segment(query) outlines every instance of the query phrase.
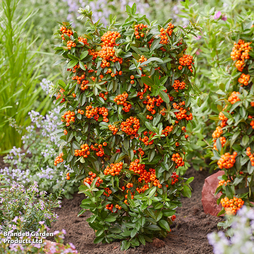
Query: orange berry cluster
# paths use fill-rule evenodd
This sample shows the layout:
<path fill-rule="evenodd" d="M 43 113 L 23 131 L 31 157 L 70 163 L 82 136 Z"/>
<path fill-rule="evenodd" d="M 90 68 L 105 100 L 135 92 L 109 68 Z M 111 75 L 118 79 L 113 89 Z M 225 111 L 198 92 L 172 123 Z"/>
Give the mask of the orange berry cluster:
<path fill-rule="evenodd" d="M 147 61 L 147 57 L 146 59 L 142 54 L 140 58 L 138 61 L 138 62 L 142 63 L 146 61 Z"/>
<path fill-rule="evenodd" d="M 254 129 L 254 120 L 252 120 L 250 124 L 253 129 Z"/>
<path fill-rule="evenodd" d="M 172 180 L 171 178 L 171 185 L 174 185 L 177 181 L 178 183 L 178 180 L 179 176 L 175 173 L 177 172 L 173 172 L 171 176 Z"/>
<path fill-rule="evenodd" d="M 144 154 L 145 154 L 143 150 L 141 149 L 143 148 L 138 148 L 138 151 L 142 158 Z M 135 150 L 133 150 L 133 153 L 136 154 L 138 152 Z"/>
<path fill-rule="evenodd" d="M 167 137 L 168 136 L 171 131 L 172 133 L 173 128 L 173 124 L 172 126 L 167 126 L 162 132 L 162 134 L 166 136 Z"/>
<path fill-rule="evenodd" d="M 87 143 L 86 143 L 82 145 L 81 146 L 81 150 L 75 150 L 74 156 L 84 156 L 82 157 L 87 158 L 90 153 L 89 149 L 90 149 Z"/>
<path fill-rule="evenodd" d="M 131 118 L 126 119 L 126 121 L 121 123 L 121 130 L 127 134 L 128 135 L 136 136 L 138 135 L 137 133 L 140 127 L 140 124 L 139 119 L 133 117 L 129 117 Z"/>
<path fill-rule="evenodd" d="M 145 164 L 139 164 L 140 160 L 139 162 L 139 159 L 135 159 L 137 160 L 131 162 L 129 168 L 130 171 L 132 171 L 137 174 L 141 174 L 145 168 Z"/>
<path fill-rule="evenodd" d="M 54 163 L 55 166 L 58 166 L 56 165 L 60 163 L 63 162 L 63 157 L 62 159 L 63 153 L 60 153 L 59 156 L 56 157 Z"/>
<path fill-rule="evenodd" d="M 126 103 L 126 101 L 128 97 L 128 93 L 124 92 L 123 94 L 117 95 L 114 99 L 114 101 L 118 104 L 116 105 L 121 105 L 125 106 L 123 107 L 123 111 L 128 112 L 129 112 L 132 106 L 131 104 Z"/>
<path fill-rule="evenodd" d="M 217 129 L 213 132 L 212 136 L 214 140 L 215 140 L 220 137 L 223 132 L 222 128 L 219 126 L 215 128 Z"/>
<path fill-rule="evenodd" d="M 70 124 L 70 122 L 75 122 L 75 112 L 73 112 L 69 110 L 70 111 L 65 112 L 63 116 L 62 114 L 62 118 L 61 120 L 62 122 L 66 122 L 66 126 L 69 126 Z"/>
<path fill-rule="evenodd" d="M 233 167 L 235 163 L 235 159 L 237 155 L 237 152 L 233 152 L 233 155 L 230 155 L 230 153 L 226 153 L 223 155 L 221 157 L 218 161 L 217 163 L 220 169 L 223 169 L 224 168 L 228 169 Z"/>
<path fill-rule="evenodd" d="M 228 101 L 232 104 L 237 103 L 235 102 L 240 101 L 240 99 L 237 95 L 241 94 L 238 92 L 233 91 L 228 99 Z"/>
<path fill-rule="evenodd" d="M 78 41 L 84 44 L 84 45 L 88 45 L 89 46 L 88 42 L 87 44 L 87 39 L 80 36 L 79 38 L 78 36 Z"/>
<path fill-rule="evenodd" d="M 149 171 L 148 171 L 144 169 L 142 169 L 140 173 L 140 177 L 138 179 L 139 182 L 145 181 L 145 183 L 153 182 L 153 185 L 159 187 L 157 188 L 162 188 L 162 186 L 157 178 L 155 173 L 155 169 L 150 168 Z"/>
<path fill-rule="evenodd" d="M 147 184 L 144 185 L 144 186 L 140 188 L 138 187 L 137 186 L 136 190 L 140 195 L 140 193 L 144 193 L 145 191 L 149 189 L 149 185 Z"/>
<path fill-rule="evenodd" d="M 111 193 L 112 195 L 112 189 L 111 191 L 108 187 L 103 189 L 105 190 L 103 194 L 104 195 L 108 197 L 110 196 Z"/>
<path fill-rule="evenodd" d="M 118 61 L 121 65 L 122 63 L 122 58 L 119 58 L 115 56 L 115 51 L 114 46 L 116 46 L 120 45 L 115 43 L 116 39 L 121 37 L 120 33 L 116 32 L 108 31 L 101 37 L 101 41 L 103 42 L 101 46 L 101 50 L 97 52 L 92 49 L 93 50 L 89 50 L 89 54 L 93 56 L 93 60 L 97 58 L 98 57 L 102 58 L 101 68 L 105 68 L 110 66 L 110 61 L 114 62 L 113 63 Z"/>
<path fill-rule="evenodd" d="M 63 96 L 63 97 L 60 103 L 63 103 L 65 100 L 63 93 L 65 90 L 61 88 L 59 92 L 56 97 L 56 101 L 57 100 Z"/>
<path fill-rule="evenodd" d="M 160 43 L 161 44 L 167 44 L 169 40 L 168 39 L 167 35 L 170 36 L 171 36 L 174 28 L 174 25 L 170 23 L 169 23 L 167 28 L 166 29 L 162 28 L 160 29 L 160 33 L 159 37 L 161 38 Z"/>
<path fill-rule="evenodd" d="M 124 203 L 127 204 L 128 200 L 127 202 L 128 195 L 126 193 Z M 134 199 L 134 196 L 135 192 L 132 193 L 130 190 L 131 196 L 131 199 Z M 126 191 L 128 194 L 129 190 Z"/>
<path fill-rule="evenodd" d="M 154 108 L 155 106 L 155 103 L 158 108 L 163 102 L 162 98 L 159 95 L 158 98 L 153 97 L 152 99 L 149 94 L 148 96 L 147 94 L 147 100 L 146 100 L 142 103 L 146 104 L 146 109 L 152 113 L 150 114 L 155 114 L 156 112 Z"/>
<path fill-rule="evenodd" d="M 75 73 L 78 71 L 76 70 L 80 68 L 80 65 L 78 64 L 76 65 L 72 68 L 67 68 L 67 72 L 68 71 Z"/>
<path fill-rule="evenodd" d="M 166 113 L 165 112 L 166 109 L 164 107 L 160 112 L 161 115 L 164 116 L 165 116 Z"/>
<path fill-rule="evenodd" d="M 93 181 L 96 177 L 96 173 L 93 173 L 91 170 L 89 173 L 90 177 L 86 177 L 83 181 L 84 184 L 87 183 L 90 185 L 91 185 Z M 97 186 L 95 187 L 99 187 L 102 182 L 103 184 L 103 180 L 99 177 L 98 178 L 95 185 Z"/>
<path fill-rule="evenodd" d="M 178 112 L 174 112 L 174 115 L 175 113 L 177 119 L 180 120 L 184 119 L 185 118 L 188 122 L 188 120 L 192 120 L 193 118 L 192 113 L 191 113 L 188 115 L 186 114 L 187 112 L 188 111 L 180 106 L 184 106 L 185 104 L 184 100 L 183 102 L 180 102 L 179 105 L 177 103 L 173 103 L 173 105 L 174 109 L 178 109 L 179 110 Z M 188 109 L 189 111 L 189 108 Z"/>
<path fill-rule="evenodd" d="M 173 89 L 174 88 L 176 92 L 180 92 L 178 91 L 181 90 L 185 89 L 185 84 L 186 86 L 185 82 L 180 82 L 179 80 L 175 80 L 173 85 Z"/>
<path fill-rule="evenodd" d="M 245 43 L 244 40 L 239 39 L 238 43 L 234 43 L 234 46 L 231 53 L 231 59 L 234 61 L 236 61 L 235 65 L 238 70 L 242 72 L 244 67 L 244 61 L 245 59 L 249 59 L 249 52 L 251 49 L 250 45 L 251 43 L 252 42 Z"/>
<path fill-rule="evenodd" d="M 220 137 L 221 146 L 224 147 L 224 146 L 226 142 L 226 138 L 224 137 Z M 218 151 L 216 144 L 216 139 L 212 141 L 214 141 L 214 144 L 213 149 L 217 150 Z"/>
<path fill-rule="evenodd" d="M 99 107 L 94 108 L 94 107 L 90 105 L 86 107 L 86 117 L 90 119 L 91 118 L 93 117 L 96 121 L 98 121 L 99 115 L 99 114 L 103 116 L 103 122 L 108 122 L 108 117 L 107 119 L 108 113 L 108 109 L 104 107 L 99 108 Z"/>
<path fill-rule="evenodd" d="M 61 38 L 62 36 L 62 40 L 65 40 L 64 35 L 65 34 L 70 37 L 72 34 L 73 36 L 73 31 L 69 29 L 65 28 L 67 27 L 62 26 L 60 29 L 61 34 L 62 32 Z"/>
<path fill-rule="evenodd" d="M 84 114 L 84 110 L 82 110 L 78 109 L 78 113 L 82 115 Z"/>
<path fill-rule="evenodd" d="M 85 73 L 80 76 L 77 75 L 72 77 L 72 80 L 77 80 L 77 84 L 81 84 L 81 83 L 86 85 L 87 83 L 88 85 L 89 81 L 83 79 L 85 79 Z"/>
<path fill-rule="evenodd" d="M 110 210 L 113 214 L 113 209 L 114 205 L 112 204 L 107 204 L 106 207 L 107 210 Z M 122 207 L 117 204 L 115 206 L 116 210 L 115 213 L 119 210 L 117 209 L 121 210 Z"/>
<path fill-rule="evenodd" d="M 133 183 L 127 183 L 126 188 L 132 188 L 133 187 Z"/>
<path fill-rule="evenodd" d="M 175 162 L 177 165 L 175 167 L 176 169 L 181 166 L 185 166 L 183 165 L 185 164 L 182 157 L 177 153 L 172 155 L 172 159 L 171 160 Z"/>
<path fill-rule="evenodd" d="M 99 157 L 105 156 L 104 155 L 104 149 L 103 149 L 101 144 L 98 145 L 97 142 L 95 145 L 91 145 L 90 148 L 94 151 L 96 151 L 96 155 Z"/>
<path fill-rule="evenodd" d="M 108 95 L 108 92 L 105 92 L 105 94 L 101 93 L 100 92 L 99 97 L 103 98 L 106 102 L 107 98 L 104 96 Z"/>
<path fill-rule="evenodd" d="M 228 183 L 232 181 L 229 180 L 225 181 L 226 180 L 220 180 L 218 184 L 217 188 L 224 185 L 225 186 L 227 186 Z"/>
<path fill-rule="evenodd" d="M 220 127 L 225 127 L 227 125 L 227 121 L 228 119 L 221 111 L 219 114 L 219 119 L 222 121 L 220 125 L 222 126 Z"/>
<path fill-rule="evenodd" d="M 250 159 L 252 167 L 253 165 L 254 167 L 254 154 L 251 154 L 251 149 L 249 146 L 246 150 L 246 154 Z"/>
<path fill-rule="evenodd" d="M 192 72 L 193 72 L 192 65 L 194 64 L 193 60 L 193 56 L 189 55 L 185 55 L 185 53 L 179 60 L 179 64 L 182 66 L 188 66 L 189 70 Z"/>
<path fill-rule="evenodd" d="M 238 210 L 244 205 L 244 201 L 240 198 L 235 197 L 232 199 L 230 199 L 227 197 L 223 198 L 222 198 L 220 202 L 221 202 L 222 205 L 225 209 L 227 214 L 230 214 L 235 215 Z"/>
<path fill-rule="evenodd" d="M 136 37 L 136 39 L 140 39 L 141 36 L 143 38 L 145 34 L 143 34 L 145 33 L 141 31 L 145 28 L 147 28 L 147 25 L 141 24 L 137 24 L 136 26 L 135 24 L 134 30 L 135 28 L 135 32 L 134 33 Z"/>
<path fill-rule="evenodd" d="M 118 128 L 115 127 L 117 126 L 109 124 L 108 126 L 109 130 L 113 132 L 113 136 L 114 135 L 118 132 Z"/>
<path fill-rule="evenodd" d="M 74 41 L 69 40 L 68 42 L 67 40 L 67 47 L 70 51 L 72 47 L 76 47 L 76 43 L 72 42 Z"/>
<path fill-rule="evenodd" d="M 70 176 L 69 173 L 70 175 L 69 171 L 66 175 L 66 180 L 70 180 Z"/>
<path fill-rule="evenodd" d="M 151 89 L 148 85 L 144 84 L 145 88 L 144 88 L 143 92 L 138 92 L 137 95 L 137 97 L 138 95 L 141 100 L 143 99 L 143 96 L 146 92 L 149 87 L 150 91 Z M 146 101 L 143 101 L 144 104 L 146 104 Z"/>
<path fill-rule="evenodd" d="M 112 176 L 119 175 L 121 171 L 123 166 L 123 162 L 118 162 L 120 163 L 111 163 L 109 167 L 108 165 L 104 171 L 104 175 L 108 175 L 111 174 Z"/>
<path fill-rule="evenodd" d="M 238 82 L 242 84 L 241 86 L 247 86 L 250 79 L 250 75 L 248 74 L 246 74 L 242 73 L 238 80 Z"/>
<path fill-rule="evenodd" d="M 173 215 L 171 218 L 172 222 L 173 221 L 176 219 L 176 215 Z M 171 230 L 170 229 L 170 231 L 171 231 Z"/>
<path fill-rule="evenodd" d="M 151 145 L 154 143 L 154 140 L 151 140 L 149 143 L 149 139 L 148 134 L 150 136 L 152 133 L 152 137 L 156 135 L 154 132 L 153 134 L 150 130 L 149 132 L 145 131 L 144 133 L 143 131 L 144 137 L 144 138 L 139 137 L 139 140 L 143 142 L 144 142 L 144 143 L 146 146 Z"/>

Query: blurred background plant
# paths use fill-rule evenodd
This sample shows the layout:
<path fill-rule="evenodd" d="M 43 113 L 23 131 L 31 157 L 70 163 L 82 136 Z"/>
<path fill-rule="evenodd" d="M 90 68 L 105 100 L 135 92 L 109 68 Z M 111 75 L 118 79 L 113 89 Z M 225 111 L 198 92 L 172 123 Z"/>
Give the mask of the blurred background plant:
<path fill-rule="evenodd" d="M 6 180 L 10 182 L 15 181 L 27 187 L 36 182 L 38 183 L 40 191 L 45 191 L 52 193 L 56 196 L 62 195 L 68 198 L 72 198 L 71 194 L 75 193 L 78 189 L 79 184 L 76 178 L 68 181 L 66 179 L 66 172 L 73 172 L 68 166 L 64 164 L 56 168 L 54 165 L 54 158 L 58 156 L 59 147 L 66 142 L 62 140 L 58 137 L 62 135 L 57 128 L 60 123 L 61 125 L 60 106 L 48 112 L 45 116 L 40 115 L 38 112 L 32 111 L 28 113 L 31 120 L 31 125 L 26 128 L 27 133 L 22 136 L 23 145 L 23 149 L 14 147 L 11 150 L 4 158 L 4 162 L 8 164 L 9 166 L 2 169 L 0 167 L 0 171 L 6 178 Z M 44 79 L 44 85 L 46 82 Z"/>
<path fill-rule="evenodd" d="M 31 31 L 32 27 L 27 27 L 27 21 L 35 14 L 32 12 L 26 12 L 23 10 L 22 15 L 18 16 L 17 12 L 18 6 L 18 0 L 4 0 L 0 2 L 2 10 L 0 18 L 0 45 L 1 49 L 0 54 L 0 133 L 0 153 L 2 153 L 6 150 L 11 149 L 12 145 L 21 146 L 21 136 L 25 126 L 27 126 L 29 122 L 26 118 L 27 113 L 33 108 L 35 102 L 41 90 L 40 88 L 36 89 L 41 63 L 38 57 L 36 57 L 36 52 L 31 54 L 30 50 L 35 41 L 36 40 L 31 39 Z M 20 127 L 18 132 L 14 127 L 14 125 Z"/>
<path fill-rule="evenodd" d="M 217 233 L 214 232 L 207 235 L 210 244 L 213 246 L 213 254 L 229 254 L 233 253 L 242 254 L 252 254 L 254 251 L 254 210 L 251 208 L 247 208 L 245 205 L 237 214 L 236 216 L 228 216 L 227 221 L 223 223 L 219 223 L 219 225 L 223 226 L 226 232 L 221 231 Z"/>
<path fill-rule="evenodd" d="M 193 96 L 192 103 L 194 120 L 189 123 L 187 130 L 191 133 L 191 137 L 189 145 L 189 151 L 188 158 L 196 170 L 208 169 L 212 170 L 216 168 L 217 164 L 209 165 L 209 158 L 212 149 L 205 149 L 212 146 L 212 134 L 215 128 L 216 122 L 211 120 L 219 120 L 217 116 L 222 109 L 222 103 L 221 96 L 226 89 L 228 80 L 229 64 L 230 55 L 234 42 L 238 42 L 240 34 L 245 27 L 251 27 L 254 21 L 254 2 L 247 0 L 226 0 L 224 1 L 208 1 L 201 3 L 194 1 L 191 2 L 187 1 L 181 3 L 180 12 L 179 16 L 186 19 L 195 26 L 198 32 L 196 36 L 191 36 L 188 42 L 190 49 L 189 53 L 193 55 L 195 60 L 196 72 L 192 80 L 193 88 Z"/>

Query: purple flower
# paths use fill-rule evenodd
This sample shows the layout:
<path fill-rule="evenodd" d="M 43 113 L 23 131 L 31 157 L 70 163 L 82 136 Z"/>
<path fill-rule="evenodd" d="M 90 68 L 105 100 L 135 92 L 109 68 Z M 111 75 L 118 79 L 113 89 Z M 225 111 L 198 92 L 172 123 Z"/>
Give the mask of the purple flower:
<path fill-rule="evenodd" d="M 56 248 L 53 246 L 52 245 L 50 249 L 51 253 L 55 253 L 56 252 Z"/>
<path fill-rule="evenodd" d="M 214 16 L 214 20 L 216 20 L 220 18 L 221 16 L 221 12 L 219 11 L 217 12 L 216 12 Z"/>
<path fill-rule="evenodd" d="M 73 245 L 75 244 L 69 243 L 70 247 L 75 250 L 77 248 Z"/>
<path fill-rule="evenodd" d="M 194 39 L 199 40 L 203 37 L 199 35 L 200 36 L 194 37 Z"/>
<path fill-rule="evenodd" d="M 62 229 L 63 234 L 67 234 L 66 233 L 65 229 Z"/>
<path fill-rule="evenodd" d="M 39 224 L 42 225 L 46 222 L 43 221 L 39 221 Z"/>
<path fill-rule="evenodd" d="M 221 19 L 224 21 L 228 20 L 227 19 L 226 15 L 225 14 L 221 16 L 223 17 Z"/>

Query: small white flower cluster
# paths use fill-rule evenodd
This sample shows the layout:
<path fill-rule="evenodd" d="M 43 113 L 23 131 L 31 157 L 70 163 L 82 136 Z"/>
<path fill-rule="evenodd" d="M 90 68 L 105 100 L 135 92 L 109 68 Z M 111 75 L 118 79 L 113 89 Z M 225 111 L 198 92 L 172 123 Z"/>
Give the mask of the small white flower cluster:
<path fill-rule="evenodd" d="M 231 227 L 226 234 L 221 231 L 217 233 L 214 232 L 207 235 L 210 244 L 213 246 L 213 250 L 214 254 L 253 254 L 254 252 L 254 210 L 245 206 L 243 206 L 241 210 L 239 210 L 236 216 L 229 217 L 230 223 L 231 223 Z M 226 238 L 226 235 L 231 236 Z"/>

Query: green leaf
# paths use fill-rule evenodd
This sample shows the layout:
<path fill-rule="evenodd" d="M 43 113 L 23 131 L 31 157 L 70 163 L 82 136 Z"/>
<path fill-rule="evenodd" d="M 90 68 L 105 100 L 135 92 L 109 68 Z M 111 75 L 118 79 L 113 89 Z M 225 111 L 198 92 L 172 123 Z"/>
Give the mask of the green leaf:
<path fill-rule="evenodd" d="M 154 130 L 152 124 L 149 122 L 145 122 L 145 126 L 151 131 L 154 132 Z"/>
<path fill-rule="evenodd" d="M 155 61 L 156 62 L 163 63 L 163 60 L 159 58 L 155 57 L 152 57 L 148 59 L 148 60 L 144 62 L 139 66 L 143 66 L 146 65 L 151 62 Z"/>
<path fill-rule="evenodd" d="M 170 228 L 168 222 L 164 220 L 160 220 L 158 223 L 160 227 L 168 231 L 170 231 Z"/>
<path fill-rule="evenodd" d="M 146 244 L 146 243 L 145 239 L 143 235 L 138 235 L 138 238 L 140 242 L 144 245 Z"/>
<path fill-rule="evenodd" d="M 122 252 L 124 250 L 127 250 L 130 246 L 130 242 L 127 242 L 125 239 L 124 241 L 122 241 L 121 248 Z M 129 7 L 130 8 L 127 4 L 126 8 Z"/>
<path fill-rule="evenodd" d="M 161 98 L 162 98 L 164 102 L 169 103 L 170 103 L 169 97 L 168 97 L 167 93 L 163 92 L 165 91 L 160 91 L 159 94 Z"/>
<path fill-rule="evenodd" d="M 249 140 L 249 136 L 245 135 L 246 136 L 243 136 L 242 140 L 242 144 L 244 147 L 248 144 Z"/>
<path fill-rule="evenodd" d="M 82 60 L 87 56 L 89 52 L 87 51 L 83 51 L 80 56 L 80 60 Z"/>
<path fill-rule="evenodd" d="M 234 134 L 231 139 L 230 144 L 231 148 L 232 147 L 235 141 L 239 135 L 240 133 L 240 131 L 239 131 L 235 133 Z"/>
<path fill-rule="evenodd" d="M 146 227 L 148 229 L 154 231 L 159 231 L 162 229 L 156 225 L 148 225 L 150 226 Z"/>
<path fill-rule="evenodd" d="M 176 211 L 174 210 L 168 209 L 164 209 L 166 210 L 162 210 L 162 211 L 164 215 L 165 216 L 169 217 L 175 214 Z"/>
<path fill-rule="evenodd" d="M 107 222 L 112 222 L 116 221 L 116 217 L 114 216 L 109 216 L 105 219 L 103 220 Z"/>
<path fill-rule="evenodd" d="M 158 48 L 158 46 L 159 44 L 161 48 L 160 41 L 161 39 L 160 38 L 155 40 L 154 40 L 151 46 L 150 51 L 151 52 Z"/>
<path fill-rule="evenodd" d="M 67 68 L 72 68 L 80 61 L 76 60 L 72 60 L 68 63 Z"/>
<path fill-rule="evenodd" d="M 148 156 L 148 160 L 150 163 L 153 159 L 155 155 L 155 150 L 154 149 L 150 151 Z"/>
<path fill-rule="evenodd" d="M 99 236 L 101 237 L 96 237 L 94 241 L 95 244 L 97 244 L 101 242 L 104 238 L 104 236 Z"/>
<path fill-rule="evenodd" d="M 156 114 L 156 115 L 153 119 L 153 126 L 158 126 L 156 125 L 160 122 L 161 116 L 161 114 Z"/>
<path fill-rule="evenodd" d="M 142 76 L 144 77 L 141 77 L 142 82 L 149 86 L 153 86 L 154 84 L 154 83 L 151 79 L 146 76 Z"/>
<path fill-rule="evenodd" d="M 184 184 L 182 194 L 186 197 L 190 198 L 191 196 L 191 191 L 189 186 L 185 185 Z"/>

